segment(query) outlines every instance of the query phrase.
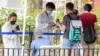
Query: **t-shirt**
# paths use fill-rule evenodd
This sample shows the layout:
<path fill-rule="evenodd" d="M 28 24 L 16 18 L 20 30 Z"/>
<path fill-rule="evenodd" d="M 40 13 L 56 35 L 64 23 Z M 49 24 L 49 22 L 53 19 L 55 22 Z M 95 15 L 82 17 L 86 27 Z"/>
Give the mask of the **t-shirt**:
<path fill-rule="evenodd" d="M 39 54 L 39 50 L 41 46 L 50 46 L 51 45 L 51 41 L 47 38 L 42 37 L 38 37 L 38 38 L 34 40 L 31 44 L 31 51 L 34 55 L 35 53 L 35 56 L 38 56 Z"/>
<path fill-rule="evenodd" d="M 77 17 L 77 15 L 73 13 L 71 13 L 66 15 L 63 17 L 63 21 L 62 24 L 66 26 L 66 28 L 64 34 L 64 38 L 68 38 L 69 29 L 70 23 L 70 19 L 67 15 L 71 15 L 69 16 L 73 19 L 76 19 Z"/>
<path fill-rule="evenodd" d="M 95 15 L 91 13 L 84 13 L 80 15 L 81 21 L 82 21 L 83 29 L 83 33 L 84 31 L 84 30 L 88 24 L 94 28 L 94 23 L 98 21 L 97 20 L 96 15 Z"/>

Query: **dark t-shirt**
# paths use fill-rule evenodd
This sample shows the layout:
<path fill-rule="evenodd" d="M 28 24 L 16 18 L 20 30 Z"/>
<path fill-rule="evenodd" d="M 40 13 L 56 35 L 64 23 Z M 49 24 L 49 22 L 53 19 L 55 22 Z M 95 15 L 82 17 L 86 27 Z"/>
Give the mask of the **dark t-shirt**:
<path fill-rule="evenodd" d="M 97 20 L 96 15 L 95 15 L 91 13 L 84 13 L 80 15 L 80 16 L 82 22 L 83 28 L 83 33 L 84 31 L 84 30 L 88 24 L 92 26 L 94 29 L 94 23 L 98 21 Z"/>
<path fill-rule="evenodd" d="M 66 15 L 63 17 L 63 21 L 62 24 L 66 26 L 66 29 L 64 33 L 64 38 L 68 38 L 68 35 L 70 23 L 70 19 L 67 15 L 70 15 L 71 18 L 76 19 L 77 17 L 78 16 L 73 13 L 71 13 Z"/>

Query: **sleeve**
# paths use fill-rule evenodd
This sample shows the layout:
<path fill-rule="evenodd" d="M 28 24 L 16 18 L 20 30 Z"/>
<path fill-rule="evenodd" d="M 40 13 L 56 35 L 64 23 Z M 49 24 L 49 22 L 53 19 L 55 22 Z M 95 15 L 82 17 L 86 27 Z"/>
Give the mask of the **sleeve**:
<path fill-rule="evenodd" d="M 66 26 L 68 22 L 66 15 L 65 17 L 64 15 L 62 24 Z"/>
<path fill-rule="evenodd" d="M 36 27 L 44 29 L 48 27 L 48 23 L 44 23 L 42 18 L 43 18 L 41 14 L 40 15 L 36 17 Z"/>
<path fill-rule="evenodd" d="M 95 14 L 95 22 L 97 22 L 97 18 Z"/>
<path fill-rule="evenodd" d="M 20 29 L 16 32 L 22 32 L 21 28 L 18 24 L 19 28 Z M 22 37 L 22 34 L 19 34 L 16 36 L 21 37 Z"/>
<path fill-rule="evenodd" d="M 2 36 L 5 37 L 8 39 L 16 39 L 17 37 L 17 35 L 13 34 L 14 35 L 10 34 L 6 34 Z M 5 25 L 2 27 L 2 32 L 12 32 L 12 30 L 7 27 L 9 26 Z"/>
<path fill-rule="evenodd" d="M 51 22 L 55 22 L 54 18 L 51 16 Z M 55 26 L 51 27 L 51 29 L 53 30 L 57 27 Z"/>
<path fill-rule="evenodd" d="M 17 36 L 20 37 L 22 37 L 22 34 L 18 34 Z M 23 32 L 20 30 L 16 31 L 19 32 Z"/>
<path fill-rule="evenodd" d="M 31 43 L 31 47 L 30 48 L 32 53 L 35 54 L 36 53 L 35 44 L 36 46 L 35 41 Z"/>

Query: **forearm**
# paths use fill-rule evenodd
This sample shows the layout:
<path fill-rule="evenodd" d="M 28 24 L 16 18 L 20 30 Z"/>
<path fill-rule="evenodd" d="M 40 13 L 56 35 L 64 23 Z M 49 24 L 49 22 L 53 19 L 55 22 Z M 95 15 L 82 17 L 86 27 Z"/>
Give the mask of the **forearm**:
<path fill-rule="evenodd" d="M 38 26 L 38 28 L 42 28 L 43 29 L 48 28 L 48 24 L 46 23 L 40 23 Z"/>
<path fill-rule="evenodd" d="M 96 33 L 96 37 L 98 37 L 98 33 L 99 33 L 97 24 L 96 23 L 94 28 Z"/>
<path fill-rule="evenodd" d="M 61 24 L 60 23 L 59 27 L 61 31 L 65 32 L 65 27 Z"/>
<path fill-rule="evenodd" d="M 21 37 L 22 37 L 22 34 L 19 34 L 16 36 Z M 22 32 L 22 30 L 18 30 L 17 32 Z"/>
<path fill-rule="evenodd" d="M 98 37 L 98 33 L 99 33 L 98 29 L 95 30 L 96 34 L 96 37 Z"/>

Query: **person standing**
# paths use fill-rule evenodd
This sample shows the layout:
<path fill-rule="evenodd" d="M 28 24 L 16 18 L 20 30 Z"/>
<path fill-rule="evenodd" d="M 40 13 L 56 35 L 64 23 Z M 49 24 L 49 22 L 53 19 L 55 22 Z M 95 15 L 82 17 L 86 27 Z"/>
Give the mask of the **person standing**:
<path fill-rule="evenodd" d="M 78 42 L 74 42 L 69 40 L 69 34 L 68 36 L 69 30 L 68 30 L 70 27 L 69 28 L 70 24 L 70 20 L 71 20 L 68 16 L 68 14 L 71 18 L 76 19 L 77 19 L 77 15 L 74 13 L 73 12 L 74 8 L 74 4 L 70 2 L 69 2 L 65 4 L 67 5 L 66 6 L 67 16 L 66 14 L 63 18 L 63 21 L 61 25 L 59 22 L 56 22 L 56 24 L 61 30 L 62 31 L 64 32 L 63 41 L 63 45 L 62 46 L 63 48 L 67 48 L 71 49 L 74 48 L 78 48 Z M 71 56 L 73 56 L 74 56 L 74 50 L 71 50 Z M 65 56 L 70 56 L 70 55 L 67 54 L 69 53 L 66 49 L 66 53 Z"/>
<path fill-rule="evenodd" d="M 38 28 L 42 29 L 42 32 L 48 33 L 52 33 L 55 27 L 54 28 L 55 25 L 54 20 L 52 14 L 52 12 L 55 8 L 55 4 L 51 2 L 49 2 L 46 4 L 46 8 L 45 11 L 39 14 L 36 18 L 36 30 Z M 52 42 L 53 40 L 53 39 L 51 35 L 45 35 L 46 38 L 49 38 Z"/>
<path fill-rule="evenodd" d="M 11 35 L 13 34 L 4 34 L 3 36 L 2 34 L 3 40 L 3 44 L 5 49 L 4 50 L 4 55 L 7 56 L 18 56 L 19 55 L 20 56 L 21 54 L 20 50 L 21 46 L 21 44 L 19 38 L 20 36 L 16 34 Z M 5 23 L 4 24 L 2 27 L 2 32 L 13 32 L 11 33 L 16 32 L 20 31 L 20 28 L 18 24 L 16 24 L 17 17 L 16 12 L 15 14 L 14 12 L 10 14 L 8 18 L 8 21 Z M 6 50 L 6 48 L 7 48 L 7 49 Z M 19 53 L 18 54 L 18 52 L 19 52 Z"/>
<path fill-rule="evenodd" d="M 84 9 L 84 13 L 83 13 L 80 15 L 79 15 L 81 19 L 83 27 L 83 34 L 87 33 L 85 31 L 88 25 L 91 26 L 91 27 L 95 33 L 96 34 L 96 38 L 94 40 L 94 42 L 93 42 L 89 44 L 86 43 L 84 39 L 86 38 L 84 34 L 83 39 L 81 43 L 84 49 L 85 48 L 90 48 L 91 50 L 89 52 L 90 54 L 89 55 L 92 56 L 92 52 L 92 48 L 95 48 L 95 42 L 97 39 L 98 41 L 98 32 L 97 19 L 96 15 L 91 13 L 92 7 L 90 4 L 85 4 Z M 85 56 L 88 56 L 88 51 L 87 49 L 85 52 Z M 92 37 L 93 33 L 90 38 L 88 39 L 92 39 Z M 87 34 L 89 34 L 88 32 Z M 92 31 L 91 32 L 92 34 Z"/>

